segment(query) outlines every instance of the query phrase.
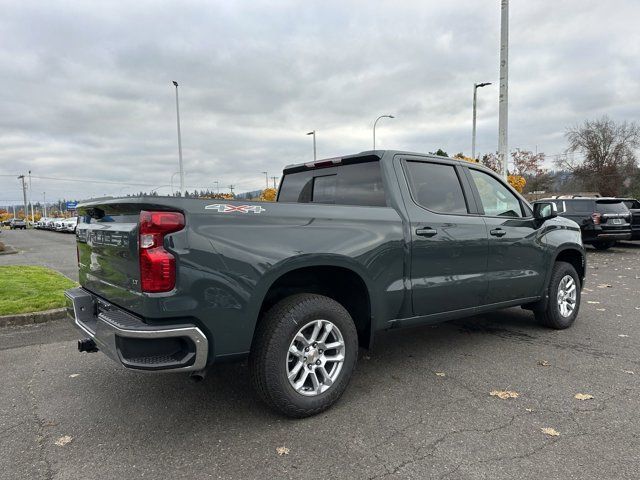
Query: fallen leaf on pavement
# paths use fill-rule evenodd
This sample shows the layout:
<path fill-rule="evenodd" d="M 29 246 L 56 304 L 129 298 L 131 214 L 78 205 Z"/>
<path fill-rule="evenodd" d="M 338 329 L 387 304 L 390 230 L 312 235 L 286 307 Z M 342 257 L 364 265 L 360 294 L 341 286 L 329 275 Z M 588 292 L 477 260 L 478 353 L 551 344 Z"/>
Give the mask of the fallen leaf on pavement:
<path fill-rule="evenodd" d="M 601 284 L 596 287 L 598 288 L 612 288 L 612 285 L 608 284 Z"/>
<path fill-rule="evenodd" d="M 626 334 L 619 334 L 618 337 L 626 338 L 630 336 Z"/>
<path fill-rule="evenodd" d="M 597 301 L 589 301 L 586 303 L 593 304 L 598 304 L 601 302 Z"/>
<path fill-rule="evenodd" d="M 529 408 L 524 409 L 528 412 L 533 412 L 533 409 Z"/>
<path fill-rule="evenodd" d="M 79 374 L 71 374 L 70 373 L 69 378 L 75 378 L 79 376 Z"/>
<path fill-rule="evenodd" d="M 537 365 L 542 366 L 549 366 L 551 365 L 548 361 L 544 360 L 539 360 L 537 363 Z"/>
<path fill-rule="evenodd" d="M 546 428 L 541 428 L 542 432 L 550 436 L 558 436 L 561 434 L 553 428 L 549 427 L 544 427 Z"/>
<path fill-rule="evenodd" d="M 634 371 L 627 370 L 623 370 L 623 372 L 627 374 L 634 375 Z"/>
<path fill-rule="evenodd" d="M 587 400 L 595 398 L 591 394 L 577 393 L 574 397 L 575 399 L 580 400 Z"/>
<path fill-rule="evenodd" d="M 435 372 L 435 375 L 440 377 L 444 377 L 447 375 L 443 372 Z"/>
<path fill-rule="evenodd" d="M 518 398 L 519 394 L 518 393 L 514 391 L 500 390 L 495 390 L 490 392 L 491 397 L 492 396 L 496 396 L 501 399 Z"/>
<path fill-rule="evenodd" d="M 600 311 L 606 311 L 606 309 L 602 308 L 598 308 L 595 310 Z"/>
<path fill-rule="evenodd" d="M 59 446 L 63 446 L 71 442 L 73 438 L 70 436 L 66 435 L 61 437 L 55 442 L 55 445 Z"/>
<path fill-rule="evenodd" d="M 289 448 L 283 446 L 281 447 L 277 447 L 276 449 L 276 453 L 279 455 L 288 455 L 290 452 Z"/>

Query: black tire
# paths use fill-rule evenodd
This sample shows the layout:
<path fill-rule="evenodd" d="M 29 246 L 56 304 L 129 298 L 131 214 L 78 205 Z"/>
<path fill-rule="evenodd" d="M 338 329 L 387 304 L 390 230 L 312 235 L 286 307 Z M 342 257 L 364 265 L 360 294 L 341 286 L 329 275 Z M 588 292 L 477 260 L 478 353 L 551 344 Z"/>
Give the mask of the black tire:
<path fill-rule="evenodd" d="M 261 320 L 257 327 L 249 359 L 250 376 L 254 387 L 265 403 L 287 416 L 297 418 L 312 416 L 326 410 L 336 402 L 347 387 L 356 363 L 358 351 L 358 335 L 352 318 L 342 305 L 330 298 L 315 294 L 296 294 L 282 300 L 272 307 Z M 344 342 L 344 359 L 342 367 L 332 385 L 325 391 L 314 396 L 305 396 L 294 389 L 287 376 L 287 362 L 289 346 L 300 329 L 311 321 L 320 319 L 327 320 L 333 323 L 341 332 Z"/>
<path fill-rule="evenodd" d="M 565 329 L 570 327 L 574 322 L 579 311 L 581 298 L 581 283 L 575 268 L 569 263 L 559 261 L 554 264 L 548 288 L 548 298 L 545 306 L 534 309 L 535 318 L 543 325 L 555 329 Z M 562 279 L 567 275 L 571 276 L 576 286 L 576 292 L 575 307 L 569 316 L 562 316 L 558 300 L 558 292 Z"/>
<path fill-rule="evenodd" d="M 598 250 L 603 251 L 608 249 L 615 245 L 615 242 L 599 241 L 593 243 L 594 248 Z"/>

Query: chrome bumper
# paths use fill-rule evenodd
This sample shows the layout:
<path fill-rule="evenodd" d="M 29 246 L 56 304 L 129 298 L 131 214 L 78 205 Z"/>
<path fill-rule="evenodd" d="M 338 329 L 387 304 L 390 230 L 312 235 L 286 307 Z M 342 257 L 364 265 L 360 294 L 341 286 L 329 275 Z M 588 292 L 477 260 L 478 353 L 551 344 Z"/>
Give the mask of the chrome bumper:
<path fill-rule="evenodd" d="M 208 351 L 208 339 L 196 325 L 188 324 L 155 326 L 144 323 L 138 318 L 93 295 L 83 288 L 75 288 L 65 292 L 67 307 L 67 315 L 82 332 L 94 341 L 98 349 L 115 361 L 130 369 L 150 371 L 168 371 L 175 372 L 196 371 L 204 369 L 207 363 Z"/>

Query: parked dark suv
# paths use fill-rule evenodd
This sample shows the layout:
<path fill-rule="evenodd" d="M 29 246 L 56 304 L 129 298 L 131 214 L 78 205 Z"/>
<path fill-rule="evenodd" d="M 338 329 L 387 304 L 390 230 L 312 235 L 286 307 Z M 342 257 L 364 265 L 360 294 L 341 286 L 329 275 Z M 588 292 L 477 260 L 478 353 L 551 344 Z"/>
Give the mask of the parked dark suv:
<path fill-rule="evenodd" d="M 12 219 L 10 225 L 10 229 L 26 229 L 27 225 L 25 221 L 20 219 Z"/>
<path fill-rule="evenodd" d="M 580 225 L 583 243 L 592 245 L 599 250 L 605 250 L 611 247 L 619 240 L 631 240 L 631 214 L 627 206 L 622 199 L 599 197 L 570 197 L 566 198 L 555 198 L 542 200 L 538 202 L 553 202 L 557 208 L 558 215 L 573 220 Z"/>
<path fill-rule="evenodd" d="M 627 207 L 629 209 L 632 216 L 631 220 L 632 240 L 636 240 L 640 239 L 640 201 L 636 199 L 624 198 L 626 199 L 622 199 L 623 202 Z"/>

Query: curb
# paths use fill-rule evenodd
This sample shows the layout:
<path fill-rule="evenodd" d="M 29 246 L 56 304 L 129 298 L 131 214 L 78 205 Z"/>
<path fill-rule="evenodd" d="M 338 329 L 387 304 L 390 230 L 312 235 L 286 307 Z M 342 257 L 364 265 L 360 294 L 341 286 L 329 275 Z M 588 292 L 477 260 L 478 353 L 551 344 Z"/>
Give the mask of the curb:
<path fill-rule="evenodd" d="M 13 326 L 21 326 L 47 322 L 64 318 L 66 315 L 66 308 L 59 308 L 50 310 L 13 315 L 0 316 L 0 327 Z"/>
<path fill-rule="evenodd" d="M 0 255 L 5 255 L 14 254 L 18 253 L 18 250 L 14 249 L 15 248 L 9 246 L 5 246 L 5 249 L 2 251 L 0 251 Z"/>

